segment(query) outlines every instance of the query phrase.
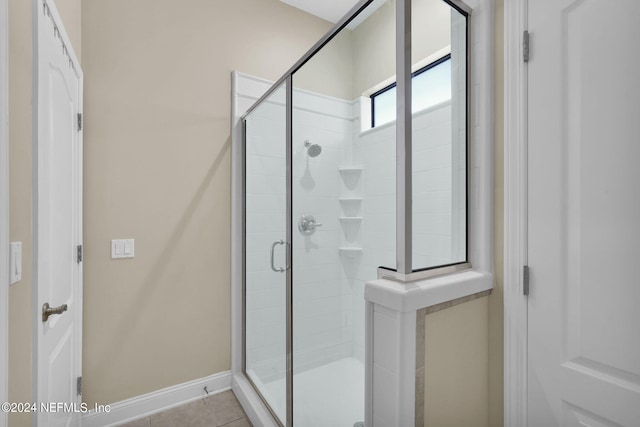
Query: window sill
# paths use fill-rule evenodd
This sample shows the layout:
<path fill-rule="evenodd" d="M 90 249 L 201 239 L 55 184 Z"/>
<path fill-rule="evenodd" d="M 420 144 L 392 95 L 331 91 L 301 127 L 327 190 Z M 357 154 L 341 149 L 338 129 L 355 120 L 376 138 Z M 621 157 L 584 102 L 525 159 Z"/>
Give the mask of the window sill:
<path fill-rule="evenodd" d="M 402 283 L 385 279 L 380 279 L 367 282 L 365 286 L 365 300 L 398 312 L 406 312 L 415 311 L 489 290 L 493 288 L 493 274 L 472 270 L 465 271 L 408 283 Z"/>
<path fill-rule="evenodd" d="M 418 117 L 451 105 L 451 100 L 449 99 L 420 110 L 413 112 L 412 116 L 414 120 Z M 361 131 L 359 136 L 363 137 L 377 131 L 381 131 L 388 128 L 394 127 L 396 124 L 396 120 L 392 120 L 392 121 L 377 125 L 374 127 L 369 127 Z"/>

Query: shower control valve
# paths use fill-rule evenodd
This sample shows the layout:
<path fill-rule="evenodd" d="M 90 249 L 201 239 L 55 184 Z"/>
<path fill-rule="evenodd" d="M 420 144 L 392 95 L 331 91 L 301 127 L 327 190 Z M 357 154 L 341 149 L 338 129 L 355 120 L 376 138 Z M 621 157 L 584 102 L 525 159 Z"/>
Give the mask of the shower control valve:
<path fill-rule="evenodd" d="M 322 226 L 322 224 L 318 223 L 312 215 L 302 215 L 298 223 L 298 228 L 302 235 L 312 235 L 315 231 L 317 227 Z"/>

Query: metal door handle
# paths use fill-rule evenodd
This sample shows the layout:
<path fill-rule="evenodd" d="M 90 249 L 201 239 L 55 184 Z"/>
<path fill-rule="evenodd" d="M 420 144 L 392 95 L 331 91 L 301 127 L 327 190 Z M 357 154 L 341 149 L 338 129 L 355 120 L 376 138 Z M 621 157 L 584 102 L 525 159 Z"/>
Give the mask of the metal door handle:
<path fill-rule="evenodd" d="M 45 322 L 48 320 L 49 316 L 56 314 L 61 314 L 66 311 L 67 311 L 68 307 L 66 303 L 58 307 L 52 308 L 50 307 L 49 303 L 45 303 L 42 308 L 42 321 Z"/>
<path fill-rule="evenodd" d="M 275 272 L 284 272 L 289 269 L 288 263 L 284 268 L 276 268 L 274 262 L 274 251 L 276 246 L 279 245 L 287 245 L 288 247 L 288 243 L 282 240 L 281 240 L 273 242 L 271 248 L 270 259 L 271 269 Z"/>

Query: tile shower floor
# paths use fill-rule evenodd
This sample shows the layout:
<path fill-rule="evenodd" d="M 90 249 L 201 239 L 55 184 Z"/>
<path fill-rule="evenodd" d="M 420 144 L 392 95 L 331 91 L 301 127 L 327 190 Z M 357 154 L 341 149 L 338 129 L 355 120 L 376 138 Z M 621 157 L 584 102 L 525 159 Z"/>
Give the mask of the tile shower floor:
<path fill-rule="evenodd" d="M 138 420 L 123 425 L 120 427 L 218 427 L 222 426 L 227 427 L 250 427 L 251 424 L 232 391 L 227 391 L 202 399 Z"/>
<path fill-rule="evenodd" d="M 364 420 L 364 364 L 355 358 L 348 357 L 311 369 L 294 374 L 294 426 L 309 427 L 353 427 L 356 423 Z M 280 397 L 271 400 L 274 406 L 274 411 L 278 414 L 285 414 L 285 399 L 281 391 L 285 389 L 284 378 L 264 384 L 270 397 Z"/>

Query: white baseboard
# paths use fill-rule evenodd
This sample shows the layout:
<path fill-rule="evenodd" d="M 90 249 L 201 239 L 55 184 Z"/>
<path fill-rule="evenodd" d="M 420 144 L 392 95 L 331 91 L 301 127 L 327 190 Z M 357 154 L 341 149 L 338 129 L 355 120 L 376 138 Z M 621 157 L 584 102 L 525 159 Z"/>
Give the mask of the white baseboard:
<path fill-rule="evenodd" d="M 182 405 L 207 396 L 203 389 L 206 385 L 209 395 L 216 394 L 231 389 L 232 376 L 230 370 L 156 391 L 119 402 L 110 405 L 110 412 L 97 412 L 91 411 L 82 417 L 82 427 L 98 427 L 115 426 L 148 416 L 178 406 Z M 91 409 L 93 403 L 87 403 Z"/>

